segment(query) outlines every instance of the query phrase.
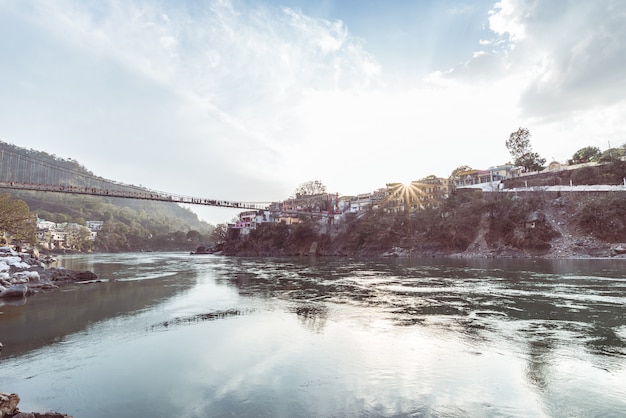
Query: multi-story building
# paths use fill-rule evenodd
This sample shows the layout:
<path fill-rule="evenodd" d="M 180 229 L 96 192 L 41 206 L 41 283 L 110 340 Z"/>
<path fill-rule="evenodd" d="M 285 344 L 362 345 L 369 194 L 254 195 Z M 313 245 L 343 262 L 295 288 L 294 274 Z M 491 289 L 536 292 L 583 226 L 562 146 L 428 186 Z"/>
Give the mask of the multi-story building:
<path fill-rule="evenodd" d="M 387 193 L 387 188 L 382 188 L 375 191 L 368 193 L 363 193 L 349 199 L 349 207 L 342 211 L 343 212 L 348 211 L 354 213 L 359 212 L 365 210 L 369 208 L 375 209 L 379 208 L 382 202 L 386 199 Z"/>
<path fill-rule="evenodd" d="M 46 249 L 76 249 L 83 240 L 94 241 L 97 234 L 97 232 L 85 226 L 80 225 L 76 223 L 56 223 L 37 218 L 37 240 L 40 247 Z"/>
<path fill-rule="evenodd" d="M 465 188 L 479 185 L 492 184 L 496 186 L 502 181 L 511 178 L 519 176 L 521 173 L 522 168 L 506 164 L 499 166 L 491 167 L 486 170 L 478 170 L 472 169 L 458 173 L 452 180 L 456 188 Z"/>
<path fill-rule="evenodd" d="M 330 214 L 339 212 L 339 200 L 337 194 L 325 193 L 319 193 L 321 194 L 309 195 L 297 194 L 296 197 L 293 197 L 282 202 L 281 209 L 281 213 L 284 215 L 296 215 L 300 213 L 304 214 L 317 213 L 325 213 Z"/>
<path fill-rule="evenodd" d="M 244 234 L 246 234 L 257 227 L 258 224 L 270 222 L 276 222 L 275 217 L 269 209 L 267 210 L 251 210 L 242 212 L 238 214 L 239 219 L 236 223 L 232 224 L 228 224 L 228 228 L 233 229 L 239 229 Z"/>
<path fill-rule="evenodd" d="M 398 212 L 402 211 L 409 212 L 429 208 L 438 207 L 444 200 L 448 198 L 450 191 L 450 180 L 441 178 L 432 175 L 420 180 L 414 181 L 407 185 L 400 183 L 388 183 L 386 189 L 386 197 L 384 203 L 385 210 L 392 212 Z"/>

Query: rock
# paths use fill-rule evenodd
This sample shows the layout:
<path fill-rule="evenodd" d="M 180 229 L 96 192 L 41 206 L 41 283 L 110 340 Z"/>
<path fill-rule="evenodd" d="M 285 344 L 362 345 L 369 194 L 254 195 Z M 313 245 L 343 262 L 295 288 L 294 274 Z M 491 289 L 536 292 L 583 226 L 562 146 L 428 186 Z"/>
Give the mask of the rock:
<path fill-rule="evenodd" d="M 626 247 L 622 245 L 616 245 L 610 249 L 610 254 L 611 256 L 615 256 L 621 254 L 626 254 Z"/>
<path fill-rule="evenodd" d="M 14 283 L 19 283 L 36 282 L 40 281 L 40 276 L 38 272 L 31 270 L 27 270 L 29 271 L 23 271 L 14 273 L 13 275 L 13 279 Z M 15 281 L 19 279 L 21 281 Z"/>
<path fill-rule="evenodd" d="M 0 393 L 0 418 L 7 417 L 11 416 L 17 412 L 17 406 L 20 400 L 19 395 L 12 393 L 13 394 L 5 393 Z"/>
<path fill-rule="evenodd" d="M 21 298 L 25 297 L 28 293 L 28 287 L 24 284 L 17 284 L 11 286 L 0 292 L 0 298 Z"/>
<path fill-rule="evenodd" d="M 20 400 L 19 396 L 13 392 L 12 394 L 6 393 L 0 393 L 0 418 L 50 418 L 72 418 L 72 416 L 55 412 L 37 413 L 31 413 L 19 412 L 17 406 Z"/>
<path fill-rule="evenodd" d="M 48 269 L 50 270 L 44 271 L 47 275 L 50 281 L 59 282 L 69 282 L 84 281 L 93 280 L 97 279 L 97 275 L 90 271 L 76 271 L 61 269 Z"/>

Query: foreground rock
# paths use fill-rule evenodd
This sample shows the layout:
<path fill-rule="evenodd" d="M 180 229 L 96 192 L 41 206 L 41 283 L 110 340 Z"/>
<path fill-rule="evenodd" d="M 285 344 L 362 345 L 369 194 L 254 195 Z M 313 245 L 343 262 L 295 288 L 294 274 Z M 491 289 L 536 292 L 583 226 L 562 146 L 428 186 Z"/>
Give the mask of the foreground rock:
<path fill-rule="evenodd" d="M 55 412 L 37 413 L 30 413 L 20 412 L 17 406 L 20 400 L 18 394 L 0 393 L 0 418 L 8 417 L 15 418 L 72 418 L 72 416 Z"/>

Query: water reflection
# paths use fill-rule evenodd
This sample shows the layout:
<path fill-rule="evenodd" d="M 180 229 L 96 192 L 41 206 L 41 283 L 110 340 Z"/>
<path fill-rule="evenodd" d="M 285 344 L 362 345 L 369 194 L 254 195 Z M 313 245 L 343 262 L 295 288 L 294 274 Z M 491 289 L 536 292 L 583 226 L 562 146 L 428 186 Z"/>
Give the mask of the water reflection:
<path fill-rule="evenodd" d="M 293 303 L 292 310 L 306 323 L 314 323 L 318 330 L 324 327 L 329 304 L 344 304 L 369 307 L 384 311 L 395 324 L 407 326 L 417 325 L 445 327 L 463 334 L 470 338 L 492 340 L 510 332 L 506 323 L 518 324 L 522 339 L 538 337 L 531 345 L 544 344 L 549 351 L 552 337 L 562 344 L 569 344 L 571 338 L 583 343 L 587 349 L 599 354 L 626 356 L 626 342 L 615 332 L 623 325 L 626 314 L 626 282 L 621 276 L 621 266 L 610 261 L 592 264 L 583 260 L 407 260 L 348 260 L 284 259 L 238 259 L 216 271 L 218 280 L 236 288 L 242 296 L 282 299 Z M 597 272 L 597 265 L 603 266 L 601 277 Z"/>
<path fill-rule="evenodd" d="M 63 340 L 68 335 L 83 330 L 92 323 L 146 309 L 191 288 L 195 281 L 196 273 L 182 271 L 176 276 L 176 280 L 166 277 L 156 281 L 136 280 L 69 285 L 58 290 L 38 294 L 19 300 L 19 303 L 4 303 L 0 308 L 0 340 L 3 344 L 2 358 L 10 357 Z M 84 263 L 85 256 L 73 259 L 68 264 L 78 270 L 85 270 L 90 264 L 92 270 L 97 272 L 98 277 L 133 277 L 128 268 L 121 264 L 114 268 L 110 263 Z M 160 266 L 157 271 L 163 272 Z M 142 277 L 140 273 L 134 277 Z"/>
<path fill-rule="evenodd" d="M 100 269 L 99 277 L 116 281 L 81 287 L 29 300 L 22 311 L 0 316 L 0 327 L 15 321 L 14 316 L 29 318 L 27 327 L 42 328 L 23 343 L 29 353 L 0 358 L 0 386 L 22 394 L 24 410 L 58 409 L 81 417 L 138 416 L 223 417 L 228 416 L 305 417 L 506 416 L 619 416 L 626 407 L 626 316 L 625 285 L 620 266 L 611 262 L 553 262 L 525 260 L 445 260 L 257 259 L 183 256 L 173 254 L 73 257 L 74 269 Z M 57 327 L 67 315 L 67 330 Z M 62 335 L 63 344 L 50 344 Z"/>

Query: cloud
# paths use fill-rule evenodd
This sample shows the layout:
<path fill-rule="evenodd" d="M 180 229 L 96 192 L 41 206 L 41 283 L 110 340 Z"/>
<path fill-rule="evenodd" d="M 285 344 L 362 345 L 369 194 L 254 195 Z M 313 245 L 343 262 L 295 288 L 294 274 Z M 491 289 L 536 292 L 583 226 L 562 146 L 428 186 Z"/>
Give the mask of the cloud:
<path fill-rule="evenodd" d="M 626 77 L 623 70 L 626 66 L 626 3 L 609 0 L 602 0 L 591 2 L 568 1 L 558 2 L 503 0 L 495 5 L 490 14 L 489 26 L 495 37 L 487 42 L 482 42 L 483 46 L 498 45 L 496 49 L 484 50 L 455 71 L 454 77 L 481 77 L 483 81 L 498 74 L 502 77 L 513 77 L 520 86 L 519 103 L 524 115 L 548 121 L 566 115 L 599 107 L 615 105 L 623 100 L 623 93 L 626 89 Z"/>
<path fill-rule="evenodd" d="M 538 153 L 564 160 L 577 149 L 563 149 L 564 137 L 572 147 L 619 137 L 625 104 L 619 94 L 624 91 L 623 6 L 618 2 L 533 2 L 505 0 L 495 4 L 487 15 L 485 3 L 456 13 L 447 8 L 412 6 L 409 20 L 400 9 L 377 21 L 380 9 L 356 26 L 369 29 L 356 36 L 341 17 L 313 17 L 296 8 L 277 6 L 273 3 L 209 0 L 204 2 L 100 1 L 61 0 L 54 2 L 26 0 L 0 3 L 0 57 L 13 65 L 0 66 L 0 114 L 3 140 L 76 159 L 100 176 L 191 196 L 231 200 L 263 201 L 284 199 L 303 181 L 321 179 L 333 193 L 355 194 L 383 187 L 386 182 L 415 180 L 431 174 L 445 176 L 462 163 L 481 169 L 510 159 L 503 142 L 513 130 L 526 125 L 541 143 L 532 145 Z M 418 40 L 429 44 L 417 50 L 407 47 Z M 455 29 L 435 32 L 442 22 Z M 444 62 L 462 63 L 448 68 L 436 68 Z M 401 55 L 414 50 L 410 60 Z"/>

